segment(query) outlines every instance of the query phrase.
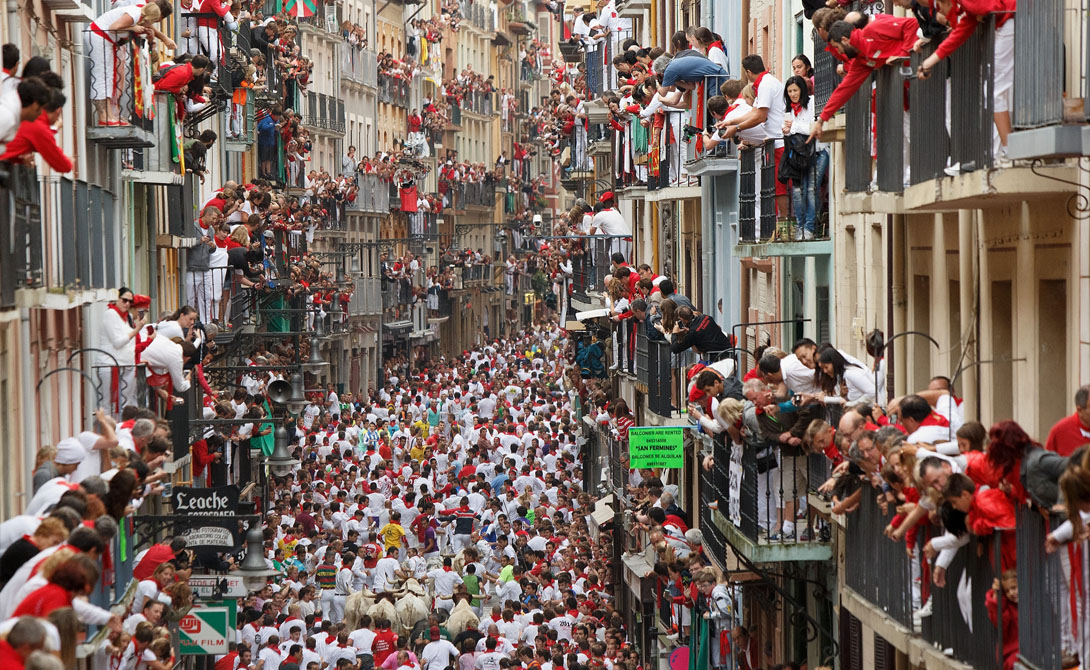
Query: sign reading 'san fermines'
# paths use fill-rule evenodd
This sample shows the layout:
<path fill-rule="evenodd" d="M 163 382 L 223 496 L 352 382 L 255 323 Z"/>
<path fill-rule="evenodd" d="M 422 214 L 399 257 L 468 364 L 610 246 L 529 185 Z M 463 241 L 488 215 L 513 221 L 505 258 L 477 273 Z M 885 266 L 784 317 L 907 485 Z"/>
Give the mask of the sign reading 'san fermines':
<path fill-rule="evenodd" d="M 684 427 L 632 427 L 628 431 L 630 468 L 684 468 Z"/>
<path fill-rule="evenodd" d="M 186 538 L 188 547 L 220 551 L 228 551 L 236 548 L 239 544 L 239 534 L 237 517 L 239 505 L 239 488 L 232 486 L 210 488 L 175 487 L 171 499 L 175 517 L 175 534 Z"/>

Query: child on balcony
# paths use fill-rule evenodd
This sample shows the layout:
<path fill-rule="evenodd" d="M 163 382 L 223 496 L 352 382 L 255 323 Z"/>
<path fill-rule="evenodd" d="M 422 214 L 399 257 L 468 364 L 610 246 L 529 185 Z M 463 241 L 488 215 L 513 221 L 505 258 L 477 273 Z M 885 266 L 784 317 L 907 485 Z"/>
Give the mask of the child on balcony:
<path fill-rule="evenodd" d="M 998 626 L 999 592 L 1003 593 L 1002 612 L 1003 670 L 1013 670 L 1015 661 L 1018 656 L 1019 645 L 1018 608 L 1018 583 L 1016 571 L 1012 569 L 1004 570 L 1000 578 L 993 580 L 992 588 L 988 591 L 985 597 L 985 605 L 989 618 L 993 624 Z"/>

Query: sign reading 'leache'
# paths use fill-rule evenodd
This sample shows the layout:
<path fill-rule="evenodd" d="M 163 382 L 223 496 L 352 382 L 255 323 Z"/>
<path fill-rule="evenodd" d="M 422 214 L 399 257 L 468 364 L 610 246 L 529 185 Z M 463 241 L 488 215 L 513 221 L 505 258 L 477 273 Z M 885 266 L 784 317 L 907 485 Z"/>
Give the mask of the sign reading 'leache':
<path fill-rule="evenodd" d="M 205 488 L 173 487 L 172 504 L 176 516 L 175 527 L 176 534 L 186 538 L 189 547 L 220 551 L 230 551 L 239 545 L 238 528 L 239 488 L 232 486 Z"/>
<path fill-rule="evenodd" d="M 684 464 L 684 427 L 631 427 L 628 432 L 630 468 L 682 468 Z"/>

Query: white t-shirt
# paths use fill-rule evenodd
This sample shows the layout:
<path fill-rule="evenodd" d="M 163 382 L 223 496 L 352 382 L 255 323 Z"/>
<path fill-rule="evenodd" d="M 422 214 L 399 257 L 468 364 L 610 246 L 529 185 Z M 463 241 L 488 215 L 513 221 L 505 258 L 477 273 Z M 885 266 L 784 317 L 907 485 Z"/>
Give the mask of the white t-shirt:
<path fill-rule="evenodd" d="M 632 228 L 628 221 L 614 208 L 602 210 L 593 215 L 592 225 L 596 230 L 596 234 L 603 235 L 632 235 Z"/>
<path fill-rule="evenodd" d="M 784 99 L 784 85 L 770 73 L 766 72 L 761 80 L 756 92 L 754 107 L 758 109 L 768 109 L 766 120 L 763 124 L 767 137 L 778 137 L 782 135 L 785 108 Z M 784 146 L 782 140 L 776 140 L 776 148 Z"/>
<path fill-rule="evenodd" d="M 386 591 L 392 586 L 396 579 L 395 571 L 400 568 L 397 558 L 385 557 L 377 561 L 374 571 L 374 581 L 373 590 L 376 592 Z"/>
<path fill-rule="evenodd" d="M 359 654 L 372 654 L 372 645 L 376 635 L 374 631 L 368 628 L 361 628 L 350 633 L 348 637 L 351 645 L 356 648 Z"/>
<path fill-rule="evenodd" d="M 440 640 L 432 641 L 426 645 L 421 653 L 420 659 L 424 667 L 430 670 L 441 670 L 450 665 L 452 659 L 457 657 L 459 653 L 457 649 L 450 641 L 441 639 Z"/>

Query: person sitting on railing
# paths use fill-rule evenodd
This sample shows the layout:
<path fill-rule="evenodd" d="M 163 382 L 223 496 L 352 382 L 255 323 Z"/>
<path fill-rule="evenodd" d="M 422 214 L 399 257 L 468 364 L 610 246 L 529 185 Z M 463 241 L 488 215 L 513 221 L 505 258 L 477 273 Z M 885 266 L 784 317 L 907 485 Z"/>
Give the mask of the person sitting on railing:
<path fill-rule="evenodd" d="M 840 82 L 826 103 L 819 117 L 812 125 L 810 139 L 821 139 L 823 125 L 869 80 L 873 70 L 890 65 L 898 65 L 908 57 L 915 43 L 918 25 L 914 17 L 895 17 L 885 14 L 880 14 L 870 19 L 862 29 L 847 21 L 838 21 L 829 28 L 829 41 L 832 46 L 851 59 L 845 78 Z"/>
<path fill-rule="evenodd" d="M 23 105 L 18 131 L 0 156 L 0 161 L 17 162 L 27 160 L 35 153 L 39 154 L 53 170 L 63 173 L 70 172 L 74 168 L 71 159 L 67 157 L 57 143 L 53 126 L 59 119 L 66 99 L 64 94 L 58 90 L 48 87 L 40 78 L 32 77 L 19 82 L 18 89 Z"/>

